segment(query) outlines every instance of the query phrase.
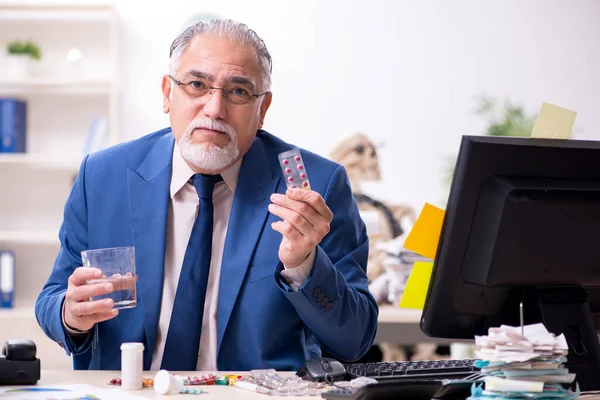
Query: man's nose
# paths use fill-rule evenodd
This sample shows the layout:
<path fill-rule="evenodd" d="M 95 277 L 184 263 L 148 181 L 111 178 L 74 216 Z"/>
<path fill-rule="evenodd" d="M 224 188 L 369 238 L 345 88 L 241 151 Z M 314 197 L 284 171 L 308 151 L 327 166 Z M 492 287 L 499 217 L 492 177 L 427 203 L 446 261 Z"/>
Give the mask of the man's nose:
<path fill-rule="evenodd" d="M 206 101 L 203 107 L 203 112 L 205 116 L 214 120 L 224 119 L 226 114 L 226 106 L 225 99 L 223 95 L 223 89 L 215 88 L 211 88 L 206 97 Z"/>

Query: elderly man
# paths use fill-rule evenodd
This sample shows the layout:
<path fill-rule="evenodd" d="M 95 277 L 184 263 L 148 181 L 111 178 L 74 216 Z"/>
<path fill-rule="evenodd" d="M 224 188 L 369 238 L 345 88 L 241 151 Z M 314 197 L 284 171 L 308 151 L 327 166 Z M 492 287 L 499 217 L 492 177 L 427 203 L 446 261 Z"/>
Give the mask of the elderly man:
<path fill-rule="evenodd" d="M 343 360 L 353 361 L 365 354 L 375 337 L 378 308 L 368 289 L 366 270 L 369 243 L 344 168 L 302 149 L 302 157 L 310 179 L 310 189 L 287 189 L 277 155 L 294 147 L 261 129 L 273 96 L 270 90 L 271 58 L 263 41 L 245 25 L 228 20 L 213 20 L 194 24 L 177 37 L 171 47 L 170 73 L 162 78 L 163 111 L 169 114 L 171 127 L 85 157 L 66 205 L 60 233 L 61 247 L 52 272 L 36 303 L 36 317 L 47 335 L 74 356 L 75 369 L 120 369 L 120 343 L 137 341 L 144 344 L 144 368 L 179 370 L 246 370 L 258 368 L 298 369 L 306 359 L 320 356 L 323 349 Z M 103 273 L 96 268 L 80 268 L 83 250 L 135 245 L 137 276 L 137 307 L 114 311 L 112 299 L 89 300 L 117 289 L 110 284 L 85 284 Z"/>

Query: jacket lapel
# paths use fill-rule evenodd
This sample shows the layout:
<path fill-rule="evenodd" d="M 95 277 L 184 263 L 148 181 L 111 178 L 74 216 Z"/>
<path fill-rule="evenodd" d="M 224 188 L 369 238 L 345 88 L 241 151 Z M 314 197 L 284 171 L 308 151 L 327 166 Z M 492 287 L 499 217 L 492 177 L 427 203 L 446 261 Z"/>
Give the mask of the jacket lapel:
<path fill-rule="evenodd" d="M 144 326 L 146 337 L 146 349 L 144 356 L 144 369 L 149 369 L 151 365 L 151 358 L 156 342 L 157 330 L 160 311 L 163 279 L 168 208 L 169 204 L 169 193 L 172 165 L 172 155 L 174 144 L 174 138 L 172 134 L 166 134 L 157 141 L 145 159 L 136 171 L 129 169 L 128 176 L 130 207 L 134 244 L 136 248 L 136 267 L 138 278 L 139 295 L 142 300 L 138 306 L 143 305 L 144 321 Z"/>
<path fill-rule="evenodd" d="M 270 202 L 270 195 L 275 192 L 280 178 L 278 174 L 274 177 L 267 160 L 267 155 L 260 139 L 255 139 L 254 143 L 244 158 L 241 167 L 229 221 L 222 260 L 219 287 L 218 312 L 218 320 L 217 327 L 218 331 L 217 354 L 218 354 L 222 343 L 223 337 L 253 253 L 268 216 L 268 206 Z M 227 279 L 223 279 L 226 275 Z"/>

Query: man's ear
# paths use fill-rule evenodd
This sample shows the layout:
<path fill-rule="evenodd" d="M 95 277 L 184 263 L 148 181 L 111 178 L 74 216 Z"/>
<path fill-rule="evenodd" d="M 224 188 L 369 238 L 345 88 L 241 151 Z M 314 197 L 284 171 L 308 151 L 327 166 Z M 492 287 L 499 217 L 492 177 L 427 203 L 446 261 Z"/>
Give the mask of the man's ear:
<path fill-rule="evenodd" d="M 266 114 L 267 111 L 270 106 L 272 99 L 272 94 L 271 92 L 267 92 L 260 107 L 259 116 L 259 128 L 262 128 L 264 124 L 264 121 Z"/>
<path fill-rule="evenodd" d="M 164 75 L 162 79 L 161 90 L 162 90 L 163 98 L 163 104 L 162 108 L 164 113 L 167 114 L 170 112 L 171 92 L 172 88 L 171 81 L 167 75 Z"/>

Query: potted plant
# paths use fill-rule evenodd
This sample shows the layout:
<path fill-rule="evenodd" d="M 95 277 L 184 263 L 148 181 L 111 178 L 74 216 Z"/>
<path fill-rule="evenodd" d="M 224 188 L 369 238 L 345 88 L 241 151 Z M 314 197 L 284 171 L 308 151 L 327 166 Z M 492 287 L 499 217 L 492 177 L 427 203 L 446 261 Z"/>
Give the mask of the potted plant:
<path fill-rule="evenodd" d="M 529 137 L 533 129 L 537 114 L 528 115 L 523 106 L 514 104 L 509 100 L 502 101 L 492 97 L 486 96 L 480 96 L 478 99 L 478 105 L 474 114 L 481 116 L 486 122 L 483 134 L 490 136 L 496 136 Z M 456 157 L 451 157 L 448 161 L 448 171 L 444 178 L 445 185 L 449 188 L 454 172 L 454 168 L 456 161 Z"/>
<path fill-rule="evenodd" d="M 14 40 L 7 43 L 7 51 L 8 55 L 6 64 L 8 69 L 7 73 L 8 77 L 14 79 L 25 78 L 29 75 L 30 64 L 32 61 L 36 62 L 41 60 L 41 49 L 36 43 L 30 40 L 26 41 Z"/>

